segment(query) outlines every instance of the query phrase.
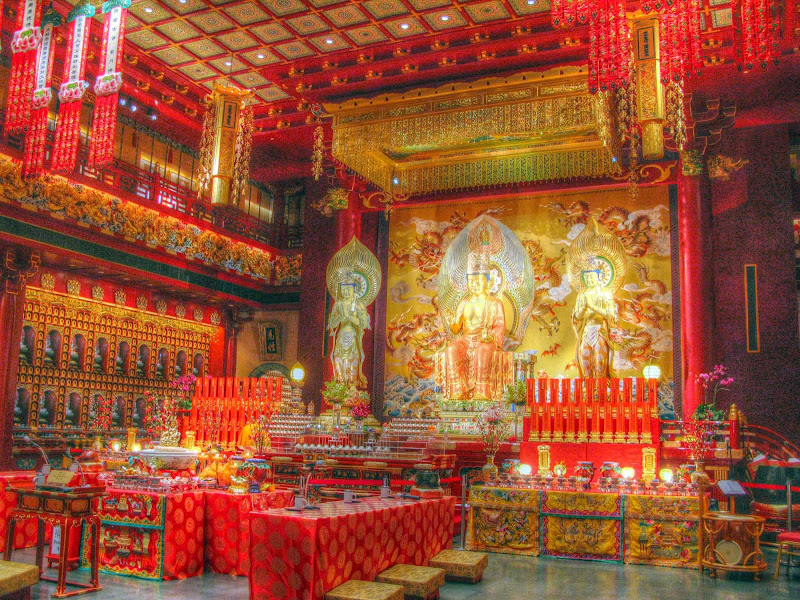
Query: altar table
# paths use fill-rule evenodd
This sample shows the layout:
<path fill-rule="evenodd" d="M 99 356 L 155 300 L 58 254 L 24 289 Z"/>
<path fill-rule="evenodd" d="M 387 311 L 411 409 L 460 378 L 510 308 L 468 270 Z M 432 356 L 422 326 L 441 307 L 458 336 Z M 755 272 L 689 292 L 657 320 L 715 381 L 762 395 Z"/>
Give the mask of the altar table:
<path fill-rule="evenodd" d="M 326 592 L 351 579 L 372 581 L 381 572 L 397 563 L 425 565 L 440 551 L 451 547 L 453 532 L 454 497 L 418 501 L 370 498 L 355 504 L 336 502 L 321 505 L 319 510 L 296 512 L 281 509 L 251 513 L 251 553 L 250 600 L 271 600 L 290 599 L 321 600 Z"/>
<path fill-rule="evenodd" d="M 212 572 L 242 576 L 247 576 L 250 572 L 250 511 L 261 511 L 289 506 L 293 503 L 294 493 L 290 490 L 278 490 L 253 494 L 234 494 L 220 490 L 207 490 L 206 494 L 205 517 L 205 567 Z"/>
<path fill-rule="evenodd" d="M 205 493 L 199 490 L 174 493 L 160 493 L 109 488 L 98 512 L 101 522 L 100 557 L 100 570 L 104 572 L 154 579 L 182 579 L 203 574 L 204 563 Z M 86 565 L 87 549 L 84 542 L 82 552 L 82 562 Z"/>
<path fill-rule="evenodd" d="M 545 491 L 487 486 L 472 486 L 466 543 L 469 550 L 590 560 L 600 560 L 674 567 L 698 568 L 699 499 L 694 497 L 587 492 Z"/>
<path fill-rule="evenodd" d="M 9 472 L 0 472 L 0 553 L 5 552 L 6 538 L 6 532 L 12 511 L 17 505 L 17 494 L 9 490 L 9 485 L 17 488 L 26 487 L 33 487 L 33 479 L 36 473 L 32 471 L 11 471 Z M 37 546 L 37 519 L 27 519 L 17 521 L 15 528 L 13 549 L 18 549 Z"/>

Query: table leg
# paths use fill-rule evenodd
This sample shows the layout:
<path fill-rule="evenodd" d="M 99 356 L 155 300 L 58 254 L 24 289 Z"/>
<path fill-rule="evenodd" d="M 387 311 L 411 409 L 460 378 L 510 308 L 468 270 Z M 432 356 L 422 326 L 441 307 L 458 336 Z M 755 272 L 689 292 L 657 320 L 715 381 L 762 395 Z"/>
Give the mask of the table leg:
<path fill-rule="evenodd" d="M 90 527 L 90 533 L 92 537 L 90 555 L 91 579 L 91 584 L 98 589 L 100 589 L 98 571 L 99 573 L 99 545 L 101 530 L 100 532 L 101 526 L 99 519 L 92 519 Z"/>
<path fill-rule="evenodd" d="M 9 519 L 7 532 L 6 537 L 6 546 L 4 552 L 4 560 L 9 562 L 13 547 L 15 524 L 15 519 L 12 513 Z"/>
<path fill-rule="evenodd" d="M 39 518 L 37 518 L 37 538 L 36 561 L 36 565 L 40 568 L 40 576 L 43 569 L 43 561 L 45 537 L 45 523 Z"/>
<path fill-rule="evenodd" d="M 60 597 L 65 593 L 67 568 L 69 556 L 69 536 L 72 529 L 72 521 L 68 519 L 60 525 L 61 529 L 61 542 L 59 556 L 58 578 L 57 583 L 56 592 L 52 597 Z"/>

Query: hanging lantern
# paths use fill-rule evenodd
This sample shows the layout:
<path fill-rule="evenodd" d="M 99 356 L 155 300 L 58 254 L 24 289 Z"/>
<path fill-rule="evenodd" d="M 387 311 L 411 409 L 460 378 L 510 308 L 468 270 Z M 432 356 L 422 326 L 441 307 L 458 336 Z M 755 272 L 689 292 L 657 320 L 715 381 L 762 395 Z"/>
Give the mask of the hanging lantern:
<path fill-rule="evenodd" d="M 745 72 L 750 71 L 758 63 L 763 68 L 771 61 L 777 61 L 779 54 L 779 41 L 781 21 L 781 6 L 779 0 L 732 0 L 731 5 L 734 29 L 734 51 L 738 68 Z"/>
<path fill-rule="evenodd" d="M 42 17 L 41 24 L 42 37 L 38 52 L 35 88 L 33 92 L 29 125 L 25 138 L 22 173 L 24 177 L 32 177 L 42 175 L 45 147 L 45 140 L 49 107 L 52 97 L 51 83 L 55 44 L 53 36 L 54 28 L 61 24 L 61 18 L 51 5 Z"/>
<path fill-rule="evenodd" d="M 556 27 L 567 27 L 589 25 L 589 91 L 593 94 L 597 92 L 615 88 L 625 82 L 629 76 L 630 34 L 628 23 L 625 0 L 553 0 L 551 10 L 552 23 Z"/>
<path fill-rule="evenodd" d="M 552 0 L 551 9 L 551 16 L 553 27 L 568 27 L 584 25 L 589 22 L 591 9 L 593 9 L 594 0 Z"/>
<path fill-rule="evenodd" d="M 89 3 L 81 3 L 68 13 L 67 20 L 69 30 L 63 76 L 58 95 L 60 103 L 52 161 L 52 170 L 71 172 L 76 164 L 79 139 L 82 99 L 88 84 L 84 79 L 91 21 L 96 11 Z"/>
<path fill-rule="evenodd" d="M 17 28 L 13 34 L 11 43 L 12 59 L 9 81 L 8 95 L 4 133 L 23 131 L 27 126 L 31 108 L 32 93 L 34 88 L 37 50 L 41 40 L 41 32 L 39 26 L 42 8 L 39 0 L 22 0 L 17 15 Z"/>
<path fill-rule="evenodd" d="M 200 154 L 200 170 L 198 196 L 202 196 L 211 187 L 211 204 L 222 206 L 237 206 L 245 196 L 249 182 L 249 169 L 253 128 L 253 113 L 250 104 L 253 93 L 248 90 L 242 90 L 235 87 L 215 84 L 212 92 L 205 100 L 207 109 L 204 121 Z"/>
<path fill-rule="evenodd" d="M 629 75 L 630 53 L 630 32 L 624 0 L 595 0 L 590 16 L 589 90 L 592 94 L 599 90 L 614 89 L 626 81 Z"/>
<path fill-rule="evenodd" d="M 675 0 L 671 2 L 650 4 L 645 2 L 642 9 L 647 13 L 654 7 L 659 13 L 660 69 L 662 82 L 666 84 L 670 81 L 681 83 L 684 78 L 694 73 L 699 75 L 701 69 L 703 65 L 701 51 L 700 24 L 700 9 L 699 0 Z"/>
<path fill-rule="evenodd" d="M 127 11 L 131 4 L 131 0 L 110 0 L 102 5 L 102 11 L 106 16 L 104 24 L 102 47 L 103 64 L 104 70 L 95 80 L 94 90 L 96 95 L 94 118 L 89 150 L 88 163 L 89 167 L 98 167 L 110 163 L 113 157 L 113 146 L 116 130 L 118 97 L 122 84 L 122 75 L 121 70 L 122 54 L 119 50 L 123 46 Z"/>

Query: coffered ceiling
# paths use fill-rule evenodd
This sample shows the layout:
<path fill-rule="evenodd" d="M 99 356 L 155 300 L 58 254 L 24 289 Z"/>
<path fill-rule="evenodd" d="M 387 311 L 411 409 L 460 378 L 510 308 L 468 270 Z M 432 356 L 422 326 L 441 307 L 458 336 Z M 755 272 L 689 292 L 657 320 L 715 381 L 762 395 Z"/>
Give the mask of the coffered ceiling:
<path fill-rule="evenodd" d="M 223 78 L 254 91 L 257 103 L 255 113 L 254 166 L 270 170 L 268 179 L 297 176 L 307 166 L 311 151 L 311 131 L 321 120 L 317 105 L 444 83 L 587 62 L 588 28 L 553 29 L 550 19 L 550 0 L 134 0 L 127 21 L 123 92 L 164 116 L 157 126 L 188 144 L 196 145 L 202 120 L 202 98 L 215 82 Z M 708 64 L 732 63 L 730 0 L 707 0 L 702 9 L 704 56 Z M 3 29 L 3 53 L 7 56 L 17 3 L 6 1 Z M 93 81 L 102 30 L 100 16 L 92 34 L 95 56 L 87 71 Z M 77 0 L 56 0 L 56 9 L 65 14 Z M 61 61 L 65 43 L 62 35 L 56 61 Z M 631 2 L 630 11 L 638 7 L 638 2 Z M 62 67 L 55 67 L 56 80 Z"/>

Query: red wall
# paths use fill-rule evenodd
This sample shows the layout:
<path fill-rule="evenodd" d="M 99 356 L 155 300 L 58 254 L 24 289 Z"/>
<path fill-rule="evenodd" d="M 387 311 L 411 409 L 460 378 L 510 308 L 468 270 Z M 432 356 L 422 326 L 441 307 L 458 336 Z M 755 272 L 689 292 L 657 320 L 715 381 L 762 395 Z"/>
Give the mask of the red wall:
<path fill-rule="evenodd" d="M 756 128 L 738 129 L 723 135 L 723 142 L 708 153 L 749 160 L 748 164 L 728 181 L 712 180 L 715 323 L 714 355 L 716 364 L 724 364 L 736 380 L 730 396 L 720 395 L 722 405 L 727 407 L 731 399 L 741 408 L 750 423 L 769 427 L 797 442 L 800 438 L 800 341 L 798 337 L 798 297 L 796 285 L 789 159 L 789 134 L 786 126 L 768 126 Z M 760 352 L 748 353 L 746 344 L 745 293 L 744 267 L 748 263 L 758 267 L 757 292 L 759 308 Z"/>

